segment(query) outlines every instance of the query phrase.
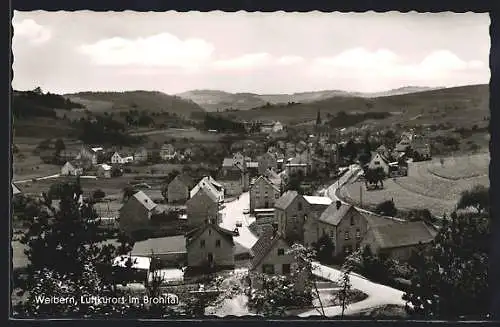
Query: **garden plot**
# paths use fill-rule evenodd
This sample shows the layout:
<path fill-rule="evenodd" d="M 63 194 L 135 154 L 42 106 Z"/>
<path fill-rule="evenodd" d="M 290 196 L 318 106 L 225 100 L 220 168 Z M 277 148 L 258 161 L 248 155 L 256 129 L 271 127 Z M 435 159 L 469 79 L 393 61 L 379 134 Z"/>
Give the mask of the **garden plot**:
<path fill-rule="evenodd" d="M 393 199 L 397 208 L 402 210 L 415 209 L 429 209 L 433 215 L 440 216 L 453 211 L 463 191 L 470 189 L 476 185 L 489 185 L 489 179 L 486 173 L 489 161 L 489 155 L 482 154 L 469 157 L 455 158 L 448 158 L 444 159 L 445 164 L 442 168 L 439 160 L 413 163 L 408 176 L 394 179 L 388 179 L 384 181 L 384 188 L 379 190 L 367 191 L 362 183 L 360 188 L 360 183 L 347 184 L 340 192 L 340 196 L 350 203 L 360 205 L 360 192 L 362 192 L 361 196 L 362 206 L 374 207 L 381 202 Z M 430 172 L 434 168 L 439 166 L 441 169 L 440 173 L 454 178 L 444 178 Z"/>
<path fill-rule="evenodd" d="M 445 158 L 442 166 L 440 162 L 433 162 L 428 166 L 428 170 L 430 173 L 445 179 L 455 180 L 472 178 L 487 175 L 488 173 L 490 158 L 489 153 L 485 154 L 480 154 L 468 156 Z"/>

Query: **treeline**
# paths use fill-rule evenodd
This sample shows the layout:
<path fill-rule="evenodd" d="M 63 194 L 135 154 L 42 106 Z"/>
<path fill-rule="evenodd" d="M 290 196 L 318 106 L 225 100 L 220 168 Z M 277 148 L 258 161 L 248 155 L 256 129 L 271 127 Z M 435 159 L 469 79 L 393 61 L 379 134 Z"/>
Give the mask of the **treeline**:
<path fill-rule="evenodd" d="M 75 103 L 59 95 L 48 92 L 45 94 L 38 88 L 33 91 L 14 91 L 11 104 L 14 117 L 18 118 L 41 117 L 56 117 L 56 113 L 53 109 L 65 109 L 69 110 L 73 108 L 84 108 L 82 104 Z"/>
<path fill-rule="evenodd" d="M 348 127 L 352 126 L 369 119 L 379 120 L 386 119 L 392 115 L 388 112 L 378 112 L 356 113 L 352 113 L 352 114 L 341 111 L 336 115 L 332 117 L 331 114 L 328 118 L 327 125 L 331 127 L 337 128 L 342 127 Z"/>
<path fill-rule="evenodd" d="M 110 117 L 98 117 L 93 120 L 88 120 L 83 118 L 75 124 L 79 132 L 79 139 L 87 144 L 97 143 L 102 144 L 122 145 L 123 146 L 140 144 L 143 140 L 141 138 L 132 136 L 125 133 L 126 128 L 125 125 L 117 121 Z"/>
<path fill-rule="evenodd" d="M 245 128 L 243 124 L 217 115 L 206 114 L 203 123 L 203 127 L 208 130 L 212 129 L 221 132 L 226 132 L 243 133 L 245 132 Z"/>

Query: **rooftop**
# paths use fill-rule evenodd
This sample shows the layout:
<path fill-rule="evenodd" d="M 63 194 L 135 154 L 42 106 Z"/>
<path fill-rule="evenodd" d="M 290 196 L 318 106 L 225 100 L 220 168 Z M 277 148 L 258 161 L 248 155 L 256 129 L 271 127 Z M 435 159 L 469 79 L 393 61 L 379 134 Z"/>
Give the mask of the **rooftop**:
<path fill-rule="evenodd" d="M 173 236 L 157 238 L 151 238 L 147 240 L 141 241 L 135 243 L 131 253 L 134 256 L 144 256 L 149 257 L 152 253 L 156 254 L 179 253 L 186 253 L 186 239 L 184 235 L 176 235 L 178 236 Z"/>
<path fill-rule="evenodd" d="M 332 201 L 329 197 L 315 196 L 303 196 L 306 201 L 310 204 L 315 205 L 325 205 L 327 206 L 331 204 L 332 202 Z"/>
<path fill-rule="evenodd" d="M 423 244 L 432 242 L 434 239 L 436 234 L 435 230 L 428 226 L 423 221 L 417 221 L 415 222 L 409 222 L 397 224 L 390 224 L 374 227 L 371 230 L 374 236 L 375 240 L 381 248 L 386 249 L 415 245 L 421 242 Z"/>
<path fill-rule="evenodd" d="M 132 196 L 136 199 L 149 211 L 154 209 L 157 205 L 154 201 L 153 201 L 142 191 L 138 191 Z"/>

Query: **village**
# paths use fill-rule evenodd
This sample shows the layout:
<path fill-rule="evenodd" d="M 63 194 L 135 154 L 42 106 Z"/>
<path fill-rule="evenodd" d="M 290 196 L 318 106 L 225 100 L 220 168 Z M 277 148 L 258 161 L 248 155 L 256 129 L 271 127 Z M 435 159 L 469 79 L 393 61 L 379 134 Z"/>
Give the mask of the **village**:
<path fill-rule="evenodd" d="M 436 224 L 424 219 L 407 220 L 363 209 L 338 197 L 344 185 L 357 181 L 366 191 L 383 189 L 384 180 L 407 176 L 413 161 L 428 161 L 432 159 L 430 146 L 423 137 L 410 130 L 401 134 L 394 147 L 382 143 L 362 161 L 340 152 L 347 142 L 330 142 L 334 137 L 317 123 L 312 133 L 296 143 L 277 140 L 263 152 L 251 157 L 247 155 L 244 148 L 223 159 L 216 174 L 197 175 L 189 171 L 176 171 L 170 174 L 168 184 L 152 176 L 145 182 L 131 184 L 123 190 L 123 199 L 84 191 L 85 201 L 91 198 L 98 213 L 102 228 L 127 234 L 134 240 L 133 250 L 126 256 L 116 258 L 114 264 L 135 271 L 125 283 L 132 287 L 151 278 L 153 261 L 156 274 L 160 272 L 165 289 L 192 284 L 199 276 L 237 272 L 288 276 L 296 267 L 296 258 L 288 252 L 296 242 L 308 248 L 317 248 L 326 241 L 332 247 L 325 263 L 318 263 L 320 268 L 316 273 L 326 292 L 335 288 L 336 279 L 320 277 L 325 270 L 338 269 L 350 254 L 369 247 L 374 255 L 383 255 L 404 265 L 421 246 L 431 244 L 438 230 Z M 59 156 L 66 161 L 59 173 L 49 178 L 79 179 L 85 183 L 90 180 L 94 186 L 119 178 L 137 164 L 145 164 L 155 155 L 160 161 L 181 163 L 189 158 L 189 151 L 178 152 L 173 144 L 165 143 L 154 153 L 142 146 L 133 152 L 108 150 L 100 146 L 82 145 L 78 151 L 61 150 Z M 261 133 L 270 136 L 283 135 L 283 125 L 277 122 L 262 125 Z M 391 300 L 383 299 L 378 305 L 403 305 L 400 296 Z M 15 197 L 22 195 L 23 182 L 12 185 Z M 251 288 L 263 287 L 254 277 L 248 284 Z M 340 140 L 342 130 L 334 132 Z M 134 263 L 131 267 L 127 266 L 128 259 Z M 115 209 L 109 210 L 111 201 Z"/>

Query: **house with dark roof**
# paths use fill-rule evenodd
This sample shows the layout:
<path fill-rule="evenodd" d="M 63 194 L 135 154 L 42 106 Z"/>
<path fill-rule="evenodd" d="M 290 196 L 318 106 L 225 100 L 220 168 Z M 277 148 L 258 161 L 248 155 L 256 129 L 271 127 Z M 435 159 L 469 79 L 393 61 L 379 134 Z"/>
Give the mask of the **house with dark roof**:
<path fill-rule="evenodd" d="M 249 198 L 250 196 L 250 212 L 254 213 L 255 209 L 268 208 L 273 208 L 276 201 L 280 196 L 280 186 L 273 183 L 271 180 L 264 176 L 259 176 L 250 187 Z"/>
<path fill-rule="evenodd" d="M 233 238 L 238 235 L 235 231 L 227 230 L 213 223 L 204 223 L 199 227 L 187 233 L 186 234 L 187 257 L 188 269 L 195 270 L 206 268 L 219 270 L 220 269 L 230 269 L 234 268 L 234 250 L 235 244 Z"/>
<path fill-rule="evenodd" d="M 132 233 L 136 231 L 148 229 L 149 227 L 151 216 L 156 212 L 157 204 L 146 195 L 143 191 L 139 191 L 129 198 L 119 210 L 119 219 L 120 229 L 128 233 Z"/>
<path fill-rule="evenodd" d="M 251 287 L 255 289 L 259 289 L 263 287 L 263 275 L 283 275 L 288 276 L 297 271 L 297 263 L 294 255 L 290 253 L 291 243 L 284 238 L 279 234 L 274 233 L 272 228 L 264 228 L 261 235 L 251 250 L 252 259 L 249 265 Z M 306 275 L 302 275 L 297 281 L 295 285 L 297 291 L 303 290 Z"/>
<path fill-rule="evenodd" d="M 320 197 L 309 197 L 298 194 L 297 191 L 289 190 L 282 195 L 274 204 L 275 212 L 274 220 L 277 227 L 278 231 L 285 239 L 300 243 L 303 243 L 304 239 L 304 228 L 305 222 L 309 219 L 316 219 L 326 208 L 331 203 L 331 199 Z"/>
<path fill-rule="evenodd" d="M 337 201 L 326 208 L 316 220 L 311 219 L 307 222 L 307 226 L 305 230 L 304 243 L 307 246 L 311 246 L 315 243 L 322 237 L 326 235 L 331 239 L 335 247 L 334 255 L 347 254 L 360 248 L 362 240 L 368 229 L 368 221 L 366 217 L 357 210 L 354 206 Z"/>
<path fill-rule="evenodd" d="M 218 223 L 220 219 L 220 215 L 219 211 L 221 203 L 215 194 L 206 186 L 202 186 L 186 203 L 186 209 L 188 225 L 194 228 L 198 227 L 212 220 L 214 223 Z"/>
<path fill-rule="evenodd" d="M 167 189 L 167 198 L 169 203 L 182 203 L 186 202 L 189 198 L 191 189 L 195 184 L 194 180 L 190 177 L 184 174 L 179 174 L 168 184 Z"/>
<path fill-rule="evenodd" d="M 184 235 L 175 235 L 177 236 L 172 236 L 156 238 L 152 238 L 145 240 L 135 242 L 131 254 L 132 256 L 150 258 L 156 258 L 162 267 L 170 267 L 183 266 L 187 261 L 186 240 Z"/>
<path fill-rule="evenodd" d="M 401 261 L 406 261 L 411 257 L 412 253 L 419 250 L 419 247 L 427 248 L 431 245 L 437 234 L 436 230 L 422 221 L 410 222 L 390 224 L 378 226 L 369 229 L 362 243 L 362 247 L 369 246 L 373 253 L 379 255 L 384 254 L 393 259 Z"/>

